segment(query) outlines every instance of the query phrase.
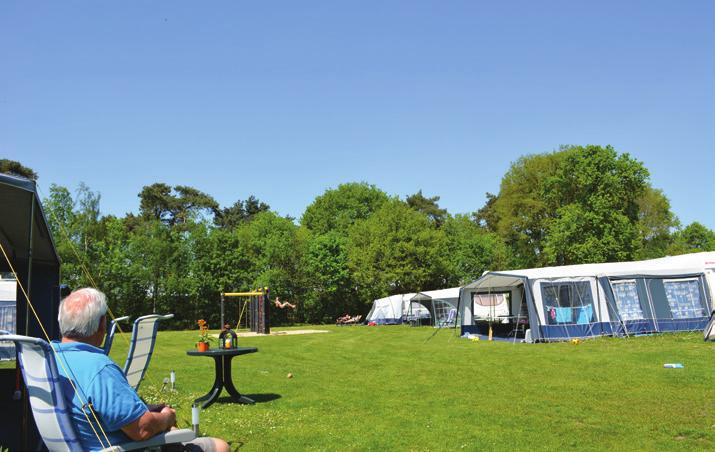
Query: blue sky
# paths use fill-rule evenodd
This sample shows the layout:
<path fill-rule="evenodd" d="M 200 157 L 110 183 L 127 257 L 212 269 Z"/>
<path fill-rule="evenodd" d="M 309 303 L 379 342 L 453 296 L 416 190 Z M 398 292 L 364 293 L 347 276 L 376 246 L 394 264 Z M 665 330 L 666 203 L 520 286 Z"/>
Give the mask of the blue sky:
<path fill-rule="evenodd" d="M 651 172 L 651 182 L 670 198 L 673 210 L 685 225 L 695 220 L 715 229 L 715 214 L 711 201 L 715 151 L 715 2 L 682 1 L 565 1 L 481 2 L 477 0 L 420 2 L 240 2 L 228 1 L 42 2 L 2 1 L 0 7 L 0 157 L 18 160 L 38 171 L 44 192 L 52 182 L 74 188 L 82 181 L 102 195 L 102 212 L 120 215 L 138 208 L 137 194 L 143 186 L 157 181 L 194 186 L 226 205 L 254 194 L 281 214 L 299 217 L 309 203 L 326 189 L 348 181 L 366 181 L 402 198 L 421 189 L 427 196 L 441 195 L 440 204 L 453 213 L 471 212 L 483 206 L 486 191 L 497 193 L 501 176 L 520 155 L 551 151 L 563 144 L 610 144 L 644 162 Z"/>

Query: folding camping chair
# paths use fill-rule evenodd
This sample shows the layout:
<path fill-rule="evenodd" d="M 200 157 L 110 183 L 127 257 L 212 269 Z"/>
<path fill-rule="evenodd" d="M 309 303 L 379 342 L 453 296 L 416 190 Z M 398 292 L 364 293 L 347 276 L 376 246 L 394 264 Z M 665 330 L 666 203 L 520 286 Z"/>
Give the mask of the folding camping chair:
<path fill-rule="evenodd" d="M 132 332 L 130 347 L 123 371 L 130 385 L 136 390 L 144 377 L 147 369 L 154 349 L 159 321 L 165 320 L 173 318 L 173 314 L 161 315 L 153 314 L 140 317 L 135 320 Z"/>
<path fill-rule="evenodd" d="M 123 321 L 129 319 L 129 316 L 124 316 L 115 319 L 111 321 L 110 326 L 107 330 L 107 333 L 104 341 L 103 348 L 105 355 L 109 355 L 112 345 L 115 334 L 118 327 L 118 322 Z"/>
<path fill-rule="evenodd" d="M 50 452 L 61 451 L 77 451 L 82 449 L 70 415 L 70 410 L 62 386 L 53 351 L 48 343 L 42 339 L 17 335 L 0 335 L 0 341 L 13 341 L 17 350 L 19 363 L 27 390 L 34 418 L 43 441 Z M 146 441 L 115 444 L 105 452 L 154 449 L 162 445 L 190 441 L 195 438 L 194 431 L 186 429 L 177 429 L 156 436 Z"/>
<path fill-rule="evenodd" d="M 445 327 L 454 326 L 454 325 L 456 321 L 456 314 L 457 312 L 455 308 L 451 308 L 448 313 L 448 314 L 447 318 L 439 322 L 438 325 L 439 328 Z"/>

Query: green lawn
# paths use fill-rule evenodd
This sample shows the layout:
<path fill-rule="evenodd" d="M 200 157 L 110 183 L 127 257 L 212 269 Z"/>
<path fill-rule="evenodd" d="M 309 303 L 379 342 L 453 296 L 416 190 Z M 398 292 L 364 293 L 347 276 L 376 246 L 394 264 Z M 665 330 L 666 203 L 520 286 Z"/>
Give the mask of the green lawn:
<path fill-rule="evenodd" d="M 251 407 L 229 403 L 226 397 L 200 413 L 203 433 L 225 438 L 235 447 L 244 450 L 347 450 L 562 449 L 715 449 L 715 343 L 704 343 L 700 333 L 621 339 L 604 338 L 581 343 L 523 344 L 473 342 L 455 337 L 453 331 L 428 328 L 354 326 L 350 327 L 313 327 L 331 331 L 327 334 L 241 338 L 238 345 L 259 347 L 259 353 L 234 358 L 234 379 L 240 391 L 260 402 Z M 177 407 L 180 426 L 189 427 L 191 401 L 208 391 L 213 381 L 213 359 L 186 356 L 198 333 L 190 332 L 162 332 L 146 379 L 139 393 L 150 402 L 167 401 Z M 128 335 L 115 337 L 112 357 L 122 366 L 126 355 Z M 160 391 L 162 381 L 174 369 L 177 375 L 177 392 Z M 663 369 L 665 362 L 684 362 L 685 369 Z"/>
<path fill-rule="evenodd" d="M 318 327 L 331 331 L 327 334 L 241 338 L 238 345 L 259 347 L 259 353 L 234 358 L 234 378 L 240 391 L 260 401 L 254 406 L 231 404 L 224 399 L 201 412 L 202 432 L 227 439 L 233 446 L 248 450 L 352 450 L 555 449 L 715 449 L 715 343 L 703 343 L 701 334 L 665 335 L 626 339 L 597 339 L 581 343 L 523 344 L 473 342 L 455 337 L 453 331 L 443 330 L 434 336 L 431 328 L 353 326 L 349 327 Z M 185 351 L 193 346 L 196 332 L 161 332 L 149 372 L 140 392 L 148 401 L 167 400 L 178 407 L 180 426 L 189 426 L 191 401 L 209 390 L 213 380 L 213 359 L 186 356 Z M 162 381 L 173 368 L 177 375 L 177 393 L 159 392 Z M 126 339 L 116 337 L 112 357 L 121 364 L 126 354 Z M 665 362 L 684 362 L 685 369 L 663 369 Z"/>

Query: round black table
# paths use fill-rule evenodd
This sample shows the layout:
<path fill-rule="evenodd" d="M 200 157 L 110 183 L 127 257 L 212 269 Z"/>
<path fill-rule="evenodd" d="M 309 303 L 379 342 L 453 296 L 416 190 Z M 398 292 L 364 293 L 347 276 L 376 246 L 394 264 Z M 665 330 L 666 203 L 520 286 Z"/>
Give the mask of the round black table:
<path fill-rule="evenodd" d="M 255 401 L 240 394 L 233 384 L 231 373 L 231 360 L 235 356 L 258 352 L 258 349 L 254 347 L 239 347 L 231 349 L 210 349 L 205 352 L 194 350 L 187 351 L 187 355 L 192 356 L 202 356 L 215 358 L 215 380 L 212 388 L 209 393 L 195 400 L 196 404 L 201 403 L 201 409 L 207 408 L 216 401 L 224 387 L 234 400 L 239 403 L 248 404 L 254 404 Z"/>

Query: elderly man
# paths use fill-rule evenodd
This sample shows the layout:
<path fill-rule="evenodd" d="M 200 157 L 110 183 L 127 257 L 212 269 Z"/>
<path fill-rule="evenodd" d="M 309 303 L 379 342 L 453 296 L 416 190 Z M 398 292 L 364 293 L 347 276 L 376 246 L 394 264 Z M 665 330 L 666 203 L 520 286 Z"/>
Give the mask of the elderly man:
<path fill-rule="evenodd" d="M 52 341 L 64 365 L 57 363 L 61 374 L 65 397 L 71 402 L 71 415 L 80 439 L 83 450 L 90 451 L 99 450 L 103 448 L 97 436 L 106 444 L 106 440 L 97 425 L 93 415 L 86 407 L 83 413 L 78 391 L 84 402 L 90 404 L 111 444 L 115 445 L 133 440 L 139 441 L 148 439 L 175 426 L 176 414 L 174 409 L 165 406 L 160 412 L 151 412 L 129 384 L 119 368 L 100 348 L 106 332 L 106 296 L 94 288 L 85 288 L 73 292 L 60 303 L 58 320 L 63 338 L 61 342 Z M 225 441 L 213 438 L 198 438 L 192 442 L 181 445 L 167 446 L 167 450 L 206 451 L 226 452 L 230 449 Z M 76 390 L 71 385 L 65 373 L 71 373 Z M 84 413 L 89 415 L 90 423 Z"/>

